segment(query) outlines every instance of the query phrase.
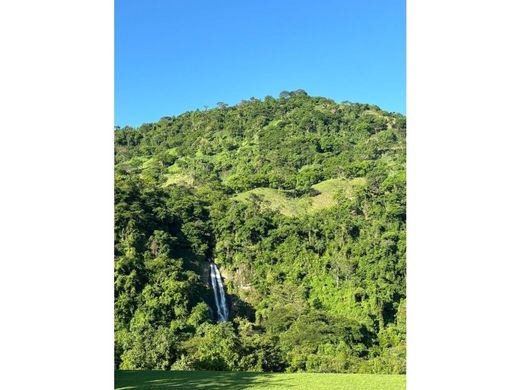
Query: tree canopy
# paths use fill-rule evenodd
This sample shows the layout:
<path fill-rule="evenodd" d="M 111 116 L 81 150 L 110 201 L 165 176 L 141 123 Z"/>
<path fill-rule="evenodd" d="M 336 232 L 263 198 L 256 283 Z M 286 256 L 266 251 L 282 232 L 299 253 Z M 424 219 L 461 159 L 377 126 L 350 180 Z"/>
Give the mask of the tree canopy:
<path fill-rule="evenodd" d="M 115 367 L 123 369 L 178 369 L 394 373 L 405 372 L 406 302 L 406 155 L 405 150 L 406 118 L 400 114 L 385 112 L 376 106 L 346 102 L 340 103 L 299 90 L 292 92 L 283 91 L 278 98 L 248 99 L 232 107 L 220 102 L 216 108 L 163 117 L 155 123 L 115 129 Z M 233 320 L 217 324 L 208 273 L 208 258 L 213 258 L 224 278 Z"/>

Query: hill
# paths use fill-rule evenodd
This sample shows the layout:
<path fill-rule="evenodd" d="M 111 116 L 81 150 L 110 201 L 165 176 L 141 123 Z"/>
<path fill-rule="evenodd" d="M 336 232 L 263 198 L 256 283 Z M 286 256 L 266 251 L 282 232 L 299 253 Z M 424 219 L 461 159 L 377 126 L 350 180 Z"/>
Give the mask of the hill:
<path fill-rule="evenodd" d="M 135 128 L 115 129 L 115 366 L 122 369 L 229 370 L 391 373 L 405 373 L 406 253 L 405 154 L 406 120 L 403 115 L 385 112 L 376 106 L 335 101 L 300 91 L 282 92 L 278 98 L 250 99 L 232 107 L 222 104 L 213 109 L 189 112 Z M 230 303 L 231 321 L 217 323 L 212 292 L 208 280 L 208 261 L 211 257 L 220 268 Z"/>

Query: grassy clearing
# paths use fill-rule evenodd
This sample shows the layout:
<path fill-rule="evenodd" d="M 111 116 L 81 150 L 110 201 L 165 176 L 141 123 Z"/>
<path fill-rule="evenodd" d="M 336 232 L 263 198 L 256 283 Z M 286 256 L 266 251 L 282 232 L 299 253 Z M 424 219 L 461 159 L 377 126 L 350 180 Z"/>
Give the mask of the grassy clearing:
<path fill-rule="evenodd" d="M 188 175 L 175 173 L 176 174 L 171 174 L 167 175 L 167 179 L 165 183 L 163 183 L 162 187 L 166 187 L 172 185 L 172 184 L 183 185 L 189 187 L 193 187 L 194 185 L 194 179 L 193 177 Z"/>
<path fill-rule="evenodd" d="M 352 191 L 355 186 L 363 186 L 367 183 L 365 178 L 356 178 L 351 180 L 337 179 L 331 179 L 323 181 L 313 186 L 314 189 L 320 192 L 320 194 L 312 198 L 312 209 L 313 211 L 325 208 L 332 207 L 335 203 L 335 197 L 338 192 L 342 193 L 347 196 L 352 196 Z"/>
<path fill-rule="evenodd" d="M 235 199 L 241 201 L 245 201 L 255 195 L 261 198 L 266 207 L 288 216 L 295 216 L 318 211 L 322 209 L 329 208 L 336 204 L 335 198 L 338 193 L 351 197 L 353 188 L 357 186 L 364 186 L 367 180 L 363 178 L 357 178 L 352 180 L 338 179 L 331 179 L 323 181 L 311 187 L 318 191 L 318 195 L 310 197 L 292 198 L 288 197 L 283 191 L 270 188 L 258 188 L 238 194 Z"/>
<path fill-rule="evenodd" d="M 277 389 L 350 390 L 404 390 L 406 386 L 405 375 L 338 374 L 324 374 L 298 373 L 290 374 L 242 372 L 181 371 L 115 371 L 115 390 L 176 389 L 243 389 L 254 390 Z"/>
<path fill-rule="evenodd" d="M 264 206 L 268 208 L 289 216 L 293 216 L 304 213 L 306 208 L 311 207 L 311 202 L 309 198 L 292 199 L 286 196 L 284 192 L 280 190 L 269 188 L 258 188 L 238 194 L 234 199 L 241 201 L 246 201 L 253 196 L 259 197 L 262 201 Z"/>

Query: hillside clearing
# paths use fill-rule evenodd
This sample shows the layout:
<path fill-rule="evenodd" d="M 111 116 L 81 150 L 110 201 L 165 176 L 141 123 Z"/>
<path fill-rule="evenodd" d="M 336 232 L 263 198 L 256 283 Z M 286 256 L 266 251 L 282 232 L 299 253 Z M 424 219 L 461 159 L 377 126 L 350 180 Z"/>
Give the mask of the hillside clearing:
<path fill-rule="evenodd" d="M 341 194 L 350 198 L 353 194 L 353 188 L 366 185 L 366 178 L 357 178 L 350 180 L 336 178 L 323 181 L 312 186 L 319 194 L 312 196 L 306 196 L 298 198 L 292 198 L 286 195 L 285 191 L 269 188 L 258 188 L 235 195 L 235 200 L 246 201 L 256 196 L 260 198 L 264 206 L 272 210 L 277 211 L 286 216 L 296 216 L 316 212 L 320 210 L 332 207 L 336 204 L 336 196 Z"/>

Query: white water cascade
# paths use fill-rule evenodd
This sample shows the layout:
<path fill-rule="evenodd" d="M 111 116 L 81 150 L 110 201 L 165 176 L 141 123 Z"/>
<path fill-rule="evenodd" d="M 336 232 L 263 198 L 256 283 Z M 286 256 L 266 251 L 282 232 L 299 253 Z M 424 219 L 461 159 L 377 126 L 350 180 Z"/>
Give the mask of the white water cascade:
<path fill-rule="evenodd" d="M 217 311 L 218 321 L 221 322 L 228 321 L 228 310 L 224 288 L 220 273 L 214 262 L 210 262 L 210 270 L 211 284 L 213 289 L 214 295 Z"/>

